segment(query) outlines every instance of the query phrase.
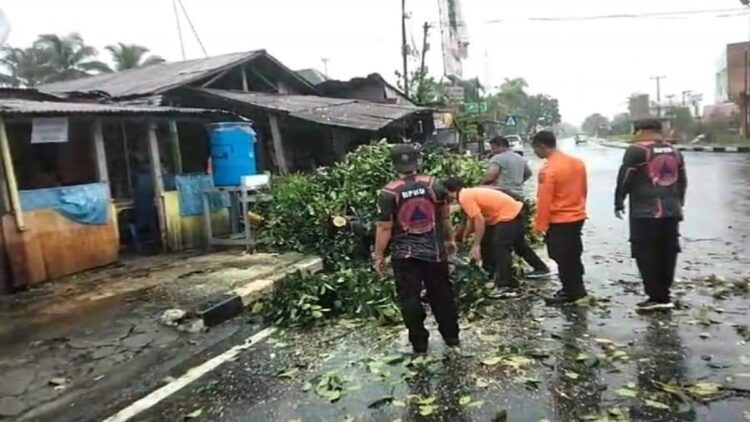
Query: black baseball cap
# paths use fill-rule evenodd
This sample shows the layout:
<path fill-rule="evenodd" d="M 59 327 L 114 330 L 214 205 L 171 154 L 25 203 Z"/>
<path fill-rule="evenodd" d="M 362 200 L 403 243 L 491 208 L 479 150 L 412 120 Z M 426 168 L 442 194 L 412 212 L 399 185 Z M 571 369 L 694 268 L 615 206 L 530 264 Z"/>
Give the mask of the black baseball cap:
<path fill-rule="evenodd" d="M 636 121 L 633 123 L 634 131 L 636 132 L 640 130 L 662 131 L 663 127 L 662 122 L 657 119 L 642 119 Z"/>
<path fill-rule="evenodd" d="M 419 167 L 419 154 L 416 148 L 410 144 L 395 144 L 391 150 L 391 157 L 395 170 L 400 173 L 409 173 L 416 172 Z"/>

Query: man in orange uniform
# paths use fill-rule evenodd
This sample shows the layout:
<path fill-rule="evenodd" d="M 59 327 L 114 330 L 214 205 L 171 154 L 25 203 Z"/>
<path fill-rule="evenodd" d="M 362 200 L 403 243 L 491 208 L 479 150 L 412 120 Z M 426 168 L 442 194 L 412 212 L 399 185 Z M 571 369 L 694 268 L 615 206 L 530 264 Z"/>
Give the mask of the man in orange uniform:
<path fill-rule="evenodd" d="M 518 280 L 512 276 L 512 252 L 514 251 L 531 265 L 537 272 L 548 271 L 546 264 L 542 261 L 525 241 L 525 222 L 522 202 L 516 200 L 508 194 L 490 187 L 463 188 L 462 182 L 457 179 L 451 179 L 443 183 L 450 200 L 457 201 L 468 218 L 469 225 L 473 227 L 474 241 L 471 252 L 471 257 L 493 276 L 498 291 L 496 297 L 507 297 L 513 294 L 507 290 L 519 287 Z"/>
<path fill-rule="evenodd" d="M 558 150 L 555 135 L 549 131 L 541 131 L 534 136 L 532 146 L 537 156 L 547 160 L 540 172 L 537 199 L 537 211 L 535 231 L 545 234 L 549 257 L 557 263 L 562 287 L 554 296 L 546 299 L 547 305 L 561 305 L 571 303 L 587 296 L 583 281 L 584 267 L 582 261 L 583 246 L 582 241 L 582 228 L 586 218 L 587 178 L 585 166 L 583 162 Z"/>

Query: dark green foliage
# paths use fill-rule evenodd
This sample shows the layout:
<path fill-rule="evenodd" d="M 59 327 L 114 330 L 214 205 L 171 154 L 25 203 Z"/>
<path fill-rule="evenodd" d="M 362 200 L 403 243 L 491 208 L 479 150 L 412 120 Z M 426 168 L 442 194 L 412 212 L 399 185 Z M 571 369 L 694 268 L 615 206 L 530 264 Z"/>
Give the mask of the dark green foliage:
<path fill-rule="evenodd" d="M 310 276 L 292 276 L 277 284 L 271 296 L 254 309 L 268 320 L 279 325 L 308 325 L 325 318 L 340 316 L 373 320 L 383 323 L 401 322 L 401 318 L 392 277 L 380 279 L 372 268 L 370 256 L 374 239 L 379 191 L 396 176 L 389 159 L 390 145 L 380 143 L 360 148 L 332 167 L 320 169 L 316 173 L 290 176 L 274 187 L 272 202 L 264 212 L 268 218 L 264 233 L 273 246 L 281 250 L 291 250 L 323 256 L 326 265 L 327 273 Z M 480 183 L 484 174 L 484 164 L 473 158 L 457 155 L 443 149 L 427 147 L 423 151 L 423 173 L 440 178 L 461 177 L 468 186 Z M 487 301 L 487 293 L 490 288 L 486 275 L 478 268 L 457 261 L 450 265 L 462 313 L 472 313 Z M 342 228 L 335 228 L 331 221 L 335 216 L 345 216 L 348 224 Z"/>

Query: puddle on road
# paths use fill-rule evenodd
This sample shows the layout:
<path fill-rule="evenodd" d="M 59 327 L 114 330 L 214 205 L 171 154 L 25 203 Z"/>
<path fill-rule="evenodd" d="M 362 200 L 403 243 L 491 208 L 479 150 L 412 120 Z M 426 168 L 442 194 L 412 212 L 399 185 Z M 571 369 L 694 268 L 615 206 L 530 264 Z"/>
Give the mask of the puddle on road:
<path fill-rule="evenodd" d="M 713 280 L 680 284 L 675 290 L 681 302 L 690 306 L 667 314 L 639 315 L 631 311 L 636 295 L 601 296 L 596 305 L 561 310 L 542 307 L 540 300 L 531 298 L 499 302 L 485 309 L 479 319 L 462 322 L 462 347 L 458 353 L 445 349 L 433 325 L 429 355 L 420 359 L 407 354 L 408 343 L 402 327 L 375 327 L 345 320 L 334 325 L 305 332 L 289 331 L 275 337 L 261 349 L 247 354 L 157 410 L 157 416 L 168 419 L 179 418 L 200 408 L 207 420 L 246 420 L 249 414 L 256 420 L 301 421 L 486 421 L 494 420 L 553 421 L 582 420 L 610 421 L 627 420 L 669 421 L 712 420 L 739 421 L 750 407 L 750 346 L 741 322 L 747 323 L 747 293 L 732 282 Z M 612 282 L 613 286 L 627 287 L 627 282 Z"/>

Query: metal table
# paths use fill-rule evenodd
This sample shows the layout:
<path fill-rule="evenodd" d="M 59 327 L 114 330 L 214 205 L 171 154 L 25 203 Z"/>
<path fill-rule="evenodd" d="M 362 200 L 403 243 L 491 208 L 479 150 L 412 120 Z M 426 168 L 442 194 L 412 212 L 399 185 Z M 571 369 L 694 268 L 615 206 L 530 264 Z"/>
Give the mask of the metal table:
<path fill-rule="evenodd" d="M 215 187 L 204 191 L 202 197 L 205 230 L 209 248 L 212 246 L 245 246 L 247 252 L 256 245 L 256 240 L 247 217 L 252 205 L 263 202 L 269 202 L 271 199 L 271 195 L 259 193 L 256 189 L 239 186 L 237 187 Z M 213 233 L 211 217 L 211 212 L 208 195 L 212 193 L 228 193 L 230 197 L 230 234 L 227 236 L 216 237 Z"/>

